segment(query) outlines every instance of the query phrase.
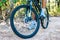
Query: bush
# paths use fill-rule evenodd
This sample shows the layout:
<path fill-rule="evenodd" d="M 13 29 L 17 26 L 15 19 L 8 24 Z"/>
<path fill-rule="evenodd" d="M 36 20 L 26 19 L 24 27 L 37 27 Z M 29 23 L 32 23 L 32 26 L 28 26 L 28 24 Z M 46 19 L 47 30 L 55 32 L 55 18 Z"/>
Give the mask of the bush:
<path fill-rule="evenodd" d="M 50 13 L 49 11 L 50 16 L 60 16 L 60 7 L 58 8 L 59 7 L 55 7 L 55 9 L 51 9 Z"/>

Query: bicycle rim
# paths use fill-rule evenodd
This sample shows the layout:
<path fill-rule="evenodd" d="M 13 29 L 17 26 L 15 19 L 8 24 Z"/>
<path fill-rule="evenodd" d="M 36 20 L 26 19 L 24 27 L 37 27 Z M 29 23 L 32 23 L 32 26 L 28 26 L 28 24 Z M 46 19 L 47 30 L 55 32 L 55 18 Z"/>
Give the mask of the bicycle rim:
<path fill-rule="evenodd" d="M 38 16 L 33 9 L 29 10 L 31 11 L 31 15 L 29 16 L 31 16 L 31 20 L 29 20 L 26 24 L 24 21 L 25 16 L 26 12 L 26 10 L 28 6 L 24 5 L 18 7 L 14 10 L 13 11 L 10 18 L 10 22 L 12 29 L 16 35 L 17 35 L 22 38 L 30 38 L 34 36 L 37 32 L 39 28 L 39 23 Z M 37 24 L 35 28 L 36 29 L 28 30 L 29 25 L 30 27 L 29 23 L 30 25 L 32 20 L 36 20 L 35 21 Z M 33 16 L 34 14 L 34 18 Z M 27 15 L 28 15 L 28 14 L 27 13 Z"/>

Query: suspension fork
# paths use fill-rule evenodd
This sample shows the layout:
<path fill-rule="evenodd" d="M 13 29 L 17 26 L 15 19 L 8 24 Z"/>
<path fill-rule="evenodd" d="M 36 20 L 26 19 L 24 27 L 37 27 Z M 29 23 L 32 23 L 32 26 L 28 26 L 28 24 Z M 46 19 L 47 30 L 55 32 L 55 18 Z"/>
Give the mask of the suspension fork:
<path fill-rule="evenodd" d="M 26 10 L 26 17 L 31 17 L 31 13 L 32 5 L 32 0 L 30 0 L 30 2 L 29 0 L 27 4 L 28 6 Z"/>
<path fill-rule="evenodd" d="M 28 1 L 27 5 L 28 5 L 25 12 L 25 19 L 24 17 L 25 23 L 26 23 L 31 20 L 31 14 L 32 4 L 32 0 L 30 1 Z"/>

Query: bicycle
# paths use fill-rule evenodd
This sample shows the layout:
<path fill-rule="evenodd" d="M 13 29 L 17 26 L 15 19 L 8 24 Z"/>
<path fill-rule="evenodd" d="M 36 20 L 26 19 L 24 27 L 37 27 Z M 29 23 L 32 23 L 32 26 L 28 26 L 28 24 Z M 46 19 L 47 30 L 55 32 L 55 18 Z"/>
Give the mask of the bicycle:
<path fill-rule="evenodd" d="M 30 0 L 28 1 L 27 5 L 20 5 L 20 6 L 18 6 L 12 12 L 10 17 L 10 24 L 11 24 L 11 27 L 13 31 L 18 36 L 25 39 L 33 37 L 38 31 L 39 30 L 40 24 L 41 23 L 41 26 L 45 29 L 48 27 L 48 24 L 49 24 L 49 13 L 48 13 L 48 9 L 47 8 L 45 9 L 45 13 L 43 13 L 44 15 L 41 14 L 42 11 L 42 9 L 41 9 L 41 5 L 37 5 L 38 3 L 36 0 L 34 1 L 34 0 Z M 36 6 L 36 8 L 38 8 L 39 11 L 39 14 L 38 15 L 36 11 L 34 9 L 32 5 L 32 2 L 34 2 L 34 6 Z M 29 26 L 32 26 L 30 24 L 33 23 L 33 25 L 36 25 L 34 26 L 35 28 L 34 28 L 30 30 L 28 29 Z M 34 22 L 35 22 L 36 24 L 34 24 Z M 44 21 L 46 24 L 44 24 Z M 41 1 L 40 4 L 41 4 Z M 44 15 L 46 15 L 44 16 Z M 34 20 L 34 21 L 33 20 Z M 36 27 L 35 26 L 36 26 Z M 19 29 L 19 30 L 18 30 Z M 30 33 L 31 32 L 31 33 Z"/>

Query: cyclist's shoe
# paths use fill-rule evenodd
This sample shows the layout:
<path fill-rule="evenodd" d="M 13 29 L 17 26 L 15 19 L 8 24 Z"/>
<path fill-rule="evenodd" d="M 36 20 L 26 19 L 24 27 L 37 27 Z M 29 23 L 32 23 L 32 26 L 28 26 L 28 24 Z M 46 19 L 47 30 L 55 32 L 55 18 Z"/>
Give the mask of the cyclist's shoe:
<path fill-rule="evenodd" d="M 39 19 L 45 19 L 46 17 L 45 13 L 45 9 L 43 7 L 40 15 L 39 14 Z"/>
<path fill-rule="evenodd" d="M 42 13 L 41 11 L 40 17 L 46 18 L 44 17 L 46 17 L 45 13 L 45 9 L 43 7 L 42 9 Z"/>
<path fill-rule="evenodd" d="M 28 30 L 31 30 L 36 28 L 37 26 L 37 24 L 35 20 L 33 20 L 29 22 Z"/>

